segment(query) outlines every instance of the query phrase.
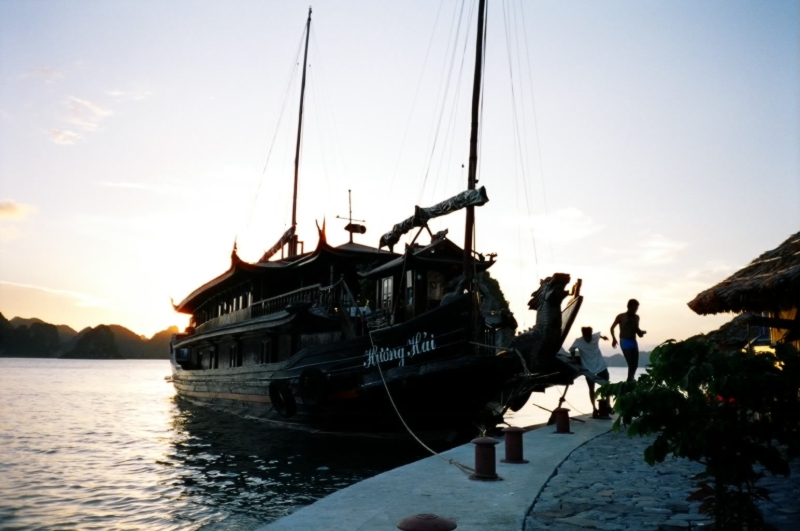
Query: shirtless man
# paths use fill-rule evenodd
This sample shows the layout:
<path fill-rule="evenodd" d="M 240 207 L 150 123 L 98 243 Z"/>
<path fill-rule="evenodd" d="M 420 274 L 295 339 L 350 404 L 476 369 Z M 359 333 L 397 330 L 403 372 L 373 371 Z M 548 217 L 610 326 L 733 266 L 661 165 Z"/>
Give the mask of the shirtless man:
<path fill-rule="evenodd" d="M 627 381 L 635 381 L 635 373 L 638 367 L 639 352 L 637 340 L 637 336 L 642 337 L 647 333 L 639 328 L 639 317 L 636 313 L 639 306 L 638 300 L 632 299 L 627 302 L 627 312 L 618 315 L 613 323 L 611 327 L 612 345 L 614 349 L 617 345 L 617 339 L 615 335 L 615 328 L 618 324 L 620 328 L 620 345 L 624 356 L 628 365 L 628 374 Z"/>

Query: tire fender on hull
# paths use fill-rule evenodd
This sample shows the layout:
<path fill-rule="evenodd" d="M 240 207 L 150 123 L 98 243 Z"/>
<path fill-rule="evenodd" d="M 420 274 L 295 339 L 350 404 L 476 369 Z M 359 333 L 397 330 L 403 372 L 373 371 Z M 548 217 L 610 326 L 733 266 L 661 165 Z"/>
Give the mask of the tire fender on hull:
<path fill-rule="evenodd" d="M 327 378 L 321 370 L 314 368 L 310 368 L 303 371 L 300 375 L 298 383 L 298 390 L 304 404 L 310 408 L 316 409 L 321 407 L 324 403 L 328 392 Z"/>
<path fill-rule="evenodd" d="M 296 414 L 297 410 L 297 406 L 296 401 L 292 393 L 290 385 L 287 380 L 277 380 L 271 382 L 269 386 L 269 397 L 274 409 L 284 418 L 289 418 Z"/>

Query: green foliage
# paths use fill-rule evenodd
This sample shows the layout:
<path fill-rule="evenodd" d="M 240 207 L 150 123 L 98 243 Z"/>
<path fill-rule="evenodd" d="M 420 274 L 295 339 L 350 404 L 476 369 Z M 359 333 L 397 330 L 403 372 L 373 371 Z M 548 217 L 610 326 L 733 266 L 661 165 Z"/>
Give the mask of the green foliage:
<path fill-rule="evenodd" d="M 651 354 L 651 366 L 637 381 L 609 384 L 600 388 L 600 396 L 616 398 L 615 411 L 620 415 L 613 426 L 616 431 L 626 426 L 628 436 L 657 434 L 654 442 L 645 450 L 644 457 L 649 464 L 661 462 L 669 455 L 691 459 L 706 465 L 706 472 L 700 476 L 699 490 L 690 498 L 703 501 L 702 510 L 714 512 L 717 529 L 760 529 L 763 521 L 753 501 L 769 495 L 754 484 L 763 475 L 755 470 L 754 464 L 774 474 L 789 474 L 788 460 L 798 455 L 800 434 L 800 357 L 797 351 L 786 345 L 778 345 L 775 353 L 725 352 L 697 337 L 681 342 L 671 340 L 657 347 Z M 786 449 L 785 455 L 779 445 Z"/>
<path fill-rule="evenodd" d="M 485 272 L 478 273 L 477 277 L 480 283 L 484 286 L 488 293 L 489 298 L 492 299 L 497 307 L 492 309 L 497 310 L 509 308 L 509 304 L 497 280 L 493 278 L 489 272 L 485 270 Z"/>

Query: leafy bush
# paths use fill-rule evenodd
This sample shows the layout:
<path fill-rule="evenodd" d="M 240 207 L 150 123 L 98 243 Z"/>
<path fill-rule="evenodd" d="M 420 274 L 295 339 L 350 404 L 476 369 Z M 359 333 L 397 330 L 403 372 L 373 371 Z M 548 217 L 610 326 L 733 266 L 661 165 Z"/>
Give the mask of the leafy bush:
<path fill-rule="evenodd" d="M 657 434 L 654 442 L 645 450 L 644 457 L 649 464 L 661 462 L 670 454 L 700 462 L 707 468 L 699 477 L 699 488 L 689 499 L 702 500 L 701 511 L 714 514 L 716 529 L 763 529 L 763 519 L 755 504 L 756 499 L 768 499 L 768 492 L 754 485 L 763 474 L 755 467 L 777 474 L 788 475 L 788 460 L 798 455 L 800 432 L 800 357 L 797 351 L 786 345 L 778 345 L 775 353 L 731 352 L 723 351 L 699 337 L 680 342 L 671 340 L 657 347 L 651 355 L 651 366 L 637 381 L 609 384 L 600 388 L 600 396 L 616 398 L 615 411 L 620 415 L 613 427 L 617 431 L 625 424 L 629 436 Z"/>

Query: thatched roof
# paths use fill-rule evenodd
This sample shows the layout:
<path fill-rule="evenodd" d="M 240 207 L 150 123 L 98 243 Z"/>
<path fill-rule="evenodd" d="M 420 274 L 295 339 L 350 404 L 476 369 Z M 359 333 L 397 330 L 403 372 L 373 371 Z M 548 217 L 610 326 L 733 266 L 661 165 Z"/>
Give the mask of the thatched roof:
<path fill-rule="evenodd" d="M 775 249 L 764 253 L 748 265 L 717 285 L 697 295 L 688 305 L 695 312 L 703 315 L 724 312 L 749 312 L 775 311 L 779 305 L 789 302 L 800 303 L 800 232 L 793 235 Z"/>
<path fill-rule="evenodd" d="M 766 339 L 762 339 L 760 335 L 762 328 L 758 326 L 747 326 L 754 315 L 745 313 L 735 317 L 730 321 L 724 324 L 718 329 L 705 334 L 704 338 L 708 341 L 715 344 L 722 349 L 737 350 L 744 348 L 752 343 L 759 344 L 769 344 L 768 333 Z"/>

